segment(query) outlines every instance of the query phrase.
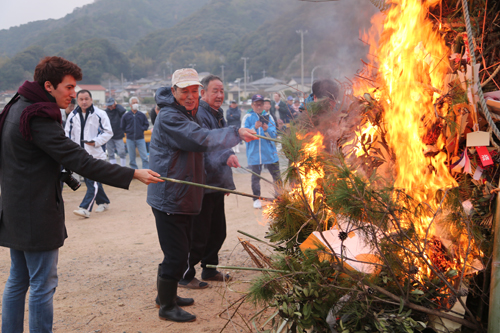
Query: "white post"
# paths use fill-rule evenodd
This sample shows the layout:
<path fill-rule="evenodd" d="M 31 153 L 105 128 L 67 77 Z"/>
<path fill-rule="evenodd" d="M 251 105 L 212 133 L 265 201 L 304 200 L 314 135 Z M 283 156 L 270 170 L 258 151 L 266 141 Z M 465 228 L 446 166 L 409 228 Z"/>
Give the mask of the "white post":
<path fill-rule="evenodd" d="M 304 34 L 307 34 L 308 31 L 306 30 L 297 30 L 296 32 L 301 35 L 301 84 L 303 88 L 304 86 L 304 55 L 303 38 Z"/>
<path fill-rule="evenodd" d="M 248 59 L 249 61 L 249 58 L 247 57 L 243 57 L 241 58 L 244 62 L 244 96 L 245 100 L 247 98 L 246 95 L 246 91 L 247 85 L 246 87 L 247 81 L 247 76 L 246 63 Z"/>

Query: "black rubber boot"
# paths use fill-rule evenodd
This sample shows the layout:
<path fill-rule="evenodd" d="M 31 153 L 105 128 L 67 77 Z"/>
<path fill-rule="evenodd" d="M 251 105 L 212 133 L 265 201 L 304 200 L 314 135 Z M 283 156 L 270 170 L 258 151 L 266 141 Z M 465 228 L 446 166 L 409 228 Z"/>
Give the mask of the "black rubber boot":
<path fill-rule="evenodd" d="M 176 301 L 177 305 L 181 307 L 185 306 L 189 306 L 194 304 L 194 299 L 192 298 L 184 298 L 177 296 Z M 158 278 L 160 277 L 161 271 L 161 264 L 158 265 L 157 280 L 157 291 L 158 289 Z M 158 308 L 160 307 L 160 303 L 158 295 L 157 296 L 155 300 L 156 307 Z"/>
<path fill-rule="evenodd" d="M 194 299 L 192 298 L 184 298 L 177 296 L 176 301 L 177 305 L 181 307 L 193 305 L 194 303 Z M 159 297 L 157 296 L 155 301 L 157 309 L 158 308 L 160 307 Z"/>
<path fill-rule="evenodd" d="M 185 311 L 178 306 L 176 302 L 177 294 L 177 287 L 178 281 L 169 279 L 165 279 L 160 276 L 158 278 L 158 296 L 160 304 L 159 317 L 162 319 L 168 320 L 176 322 L 190 322 L 196 320 L 196 316 L 189 313 Z"/>

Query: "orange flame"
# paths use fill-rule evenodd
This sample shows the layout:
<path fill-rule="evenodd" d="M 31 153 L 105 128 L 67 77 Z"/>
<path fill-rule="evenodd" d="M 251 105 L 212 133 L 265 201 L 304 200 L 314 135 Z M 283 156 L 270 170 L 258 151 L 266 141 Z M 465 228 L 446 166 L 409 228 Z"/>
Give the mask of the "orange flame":
<path fill-rule="evenodd" d="M 441 35 L 433 29 L 433 25 L 426 17 L 430 6 L 438 1 L 406 0 L 396 0 L 383 21 L 382 26 L 375 26 L 369 35 L 371 46 L 371 65 L 365 71 L 375 71 L 379 95 L 374 97 L 383 105 L 385 111 L 383 121 L 386 133 L 386 139 L 396 158 L 394 174 L 396 187 L 406 189 L 414 199 L 428 203 L 435 211 L 439 204 L 435 200 L 435 193 L 440 189 L 456 186 L 456 182 L 449 172 L 446 163 L 447 155 L 442 151 L 445 144 L 444 136 L 440 134 L 434 145 L 438 154 L 432 157 L 424 155 L 427 147 L 422 140 L 431 129 L 432 124 L 438 119 L 433 104 L 439 96 L 436 92 L 442 90 L 448 68 L 447 57 L 450 53 Z M 431 216 L 415 226 L 422 239 L 434 235 L 441 235 L 441 230 L 437 231 Z M 466 259 L 467 237 L 463 235 L 457 254 L 461 265 L 472 259 Z M 355 87 L 355 92 L 359 95 L 372 89 L 365 80 Z M 376 41 L 377 31 L 381 31 L 380 40 Z M 380 16 L 371 21 L 376 22 L 380 20 Z M 372 124 L 368 124 L 364 131 L 368 130 Z M 453 229 L 446 232 L 456 233 Z"/>
<path fill-rule="evenodd" d="M 299 169 L 299 176 L 303 185 L 303 189 L 305 197 L 310 207 L 314 212 L 315 190 L 318 186 L 318 180 L 323 179 L 325 174 L 323 168 L 317 163 L 314 168 L 305 168 L 303 161 L 299 161 L 292 164 Z M 309 158 L 316 159 L 320 150 L 324 149 L 323 142 L 323 136 L 320 132 L 313 136 L 311 140 L 305 144 L 302 150 L 306 159 Z M 293 193 L 298 193 L 301 189 L 297 187 L 293 189 Z M 297 135 L 300 140 L 304 139 L 302 135 Z"/>

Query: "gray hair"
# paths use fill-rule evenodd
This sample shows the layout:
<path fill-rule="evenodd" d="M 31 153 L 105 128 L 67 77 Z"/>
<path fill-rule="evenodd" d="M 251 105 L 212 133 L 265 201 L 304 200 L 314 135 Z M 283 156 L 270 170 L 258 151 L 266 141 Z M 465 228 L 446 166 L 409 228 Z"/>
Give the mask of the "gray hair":
<path fill-rule="evenodd" d="M 129 100 L 129 105 L 132 105 L 132 100 L 135 100 L 133 99 L 137 100 L 138 104 L 140 102 L 139 98 L 135 96 L 132 96 Z"/>
<path fill-rule="evenodd" d="M 223 82 L 221 78 L 218 76 L 211 74 L 206 76 L 199 82 L 202 84 L 202 90 L 206 90 L 207 89 L 210 82 L 216 80 L 220 80 L 218 81 Z"/>

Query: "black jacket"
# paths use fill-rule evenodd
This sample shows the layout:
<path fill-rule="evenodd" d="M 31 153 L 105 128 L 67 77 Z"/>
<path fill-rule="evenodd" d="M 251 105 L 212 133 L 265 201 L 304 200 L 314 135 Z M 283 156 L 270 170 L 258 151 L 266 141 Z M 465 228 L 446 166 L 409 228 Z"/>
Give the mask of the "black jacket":
<path fill-rule="evenodd" d="M 204 184 L 205 182 L 204 152 L 229 148 L 237 144 L 240 140 L 237 130 L 233 127 L 209 130 L 200 126 L 190 112 L 176 102 L 169 87 L 162 87 L 157 90 L 155 100 L 161 109 L 156 119 L 150 144 L 150 151 L 149 162 L 150 168 L 165 177 Z M 165 181 L 167 182 L 148 185 L 147 201 L 150 206 L 165 213 L 191 215 L 199 214 L 204 193 L 203 188 Z"/>
<path fill-rule="evenodd" d="M 241 126 L 241 111 L 238 106 L 235 108 L 228 108 L 227 112 L 226 113 L 227 124 L 230 126 L 235 126 L 236 128 L 240 128 Z"/>
<path fill-rule="evenodd" d="M 222 149 L 220 150 L 204 152 L 206 177 L 206 184 L 209 185 L 234 190 L 235 188 L 231 167 L 227 166 L 227 159 L 235 153 L 230 149 Z M 199 124 L 203 127 L 209 129 L 214 129 L 228 127 L 223 117 L 223 109 L 216 110 L 212 109 L 205 101 L 201 100 L 199 106 L 196 116 Z M 213 193 L 219 191 L 213 190 L 205 189 L 205 193 Z"/>
<path fill-rule="evenodd" d="M 113 165 L 101 160 L 95 159 L 77 144 L 67 138 L 61 125 L 51 118 L 34 117 L 30 122 L 32 141 L 24 140 L 19 129 L 21 112 L 31 103 L 22 96 L 11 108 L 3 128 L 0 147 L 0 184 L 1 188 L 0 205 L 0 245 L 22 251 L 47 251 L 56 249 L 62 246 L 67 236 L 64 219 L 64 204 L 62 199 L 60 178 L 61 172 L 61 165 L 81 175 L 106 184 L 127 189 L 134 175 L 134 170 Z"/>
<path fill-rule="evenodd" d="M 122 106 L 118 104 L 117 104 L 115 108 L 116 109 L 110 110 L 112 109 L 106 108 L 105 110 L 109 118 L 113 133 L 112 139 L 114 140 L 123 139 L 124 135 L 124 131 L 121 127 L 121 119 L 127 110 Z"/>

